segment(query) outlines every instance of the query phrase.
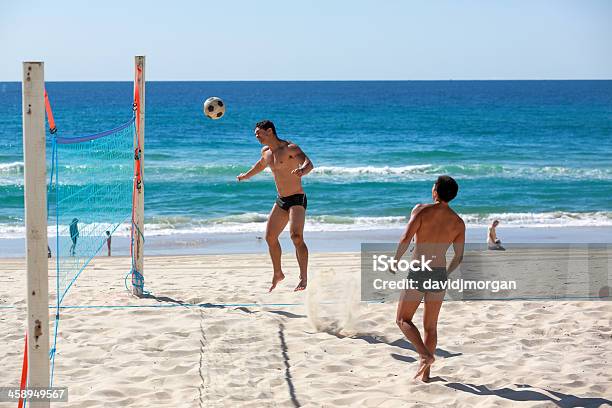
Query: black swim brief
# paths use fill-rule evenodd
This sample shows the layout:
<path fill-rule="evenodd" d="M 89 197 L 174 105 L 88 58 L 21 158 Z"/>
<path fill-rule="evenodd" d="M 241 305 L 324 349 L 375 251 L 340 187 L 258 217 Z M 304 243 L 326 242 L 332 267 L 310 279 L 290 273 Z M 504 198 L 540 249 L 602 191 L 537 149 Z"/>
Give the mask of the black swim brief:
<path fill-rule="evenodd" d="M 424 293 L 429 292 L 444 292 L 443 285 L 447 280 L 447 273 L 445 267 L 432 267 L 430 271 L 410 271 L 408 275 L 408 279 L 411 279 L 413 287 L 419 291 Z"/>
<path fill-rule="evenodd" d="M 291 207 L 296 205 L 301 206 L 305 209 L 307 208 L 307 199 L 305 194 L 295 194 L 289 196 L 283 197 L 277 196 L 276 203 L 282 210 L 288 211 Z"/>

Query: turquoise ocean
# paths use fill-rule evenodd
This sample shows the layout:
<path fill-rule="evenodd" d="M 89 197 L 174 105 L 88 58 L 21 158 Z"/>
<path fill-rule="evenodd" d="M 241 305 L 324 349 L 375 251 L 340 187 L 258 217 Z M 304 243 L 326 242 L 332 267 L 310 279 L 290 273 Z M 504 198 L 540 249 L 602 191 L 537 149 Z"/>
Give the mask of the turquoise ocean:
<path fill-rule="evenodd" d="M 612 81 L 385 81 L 345 82 L 323 81 L 319 82 L 147 82 L 146 94 L 145 176 L 147 234 L 250 232 L 262 231 L 277 192 L 268 171 L 247 182 L 237 183 L 235 177 L 259 159 L 260 147 L 252 132 L 255 123 L 262 119 L 274 120 L 280 137 L 298 143 L 315 164 L 315 170 L 303 179 L 309 202 L 307 231 L 336 231 L 381 229 L 402 227 L 414 204 L 431 200 L 430 188 L 437 175 L 448 174 L 457 179 L 461 189 L 453 205 L 470 226 L 486 225 L 495 217 L 507 226 L 548 227 L 612 226 Z M 107 130 L 132 118 L 132 82 L 51 82 L 46 84 L 60 135 L 75 136 Z M 21 83 L 0 83 L 0 238 L 23 237 L 23 171 L 21 117 Z M 130 165 L 111 161 L 106 162 L 62 164 L 60 183 L 78 183 L 84 173 L 104 175 L 105 166 Z M 218 122 L 204 118 L 201 103 L 209 96 L 219 96 L 226 102 L 227 114 Z"/>

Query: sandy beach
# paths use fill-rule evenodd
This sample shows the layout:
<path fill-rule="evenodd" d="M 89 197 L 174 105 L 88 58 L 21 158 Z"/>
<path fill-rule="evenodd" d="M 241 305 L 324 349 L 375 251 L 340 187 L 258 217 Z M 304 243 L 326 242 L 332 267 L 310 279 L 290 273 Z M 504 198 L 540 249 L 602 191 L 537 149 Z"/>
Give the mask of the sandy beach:
<path fill-rule="evenodd" d="M 394 323 L 396 303 L 365 303 L 359 301 L 359 253 L 316 253 L 311 256 L 311 278 L 306 293 L 291 292 L 297 281 L 297 265 L 293 254 L 283 258 L 287 277 L 272 294 L 268 294 L 270 267 L 267 254 L 146 257 L 145 277 L 150 296 L 140 300 L 127 294 L 123 278 L 131 265 L 128 257 L 96 258 L 71 289 L 61 311 L 54 385 L 68 387 L 70 407 L 128 406 L 133 407 L 331 407 L 348 406 L 371 407 L 441 406 L 454 407 L 594 407 L 611 405 L 612 375 L 608 367 L 612 358 L 611 301 L 449 301 L 443 306 L 439 324 L 439 338 L 431 384 L 412 381 L 417 355 Z M 25 325 L 25 271 L 23 258 L 0 259 L 0 385 L 17 385 L 20 373 Z M 419 327 L 422 315 L 420 310 L 415 317 Z M 54 288 L 54 276 L 50 276 L 50 288 Z"/>
<path fill-rule="evenodd" d="M 612 408 L 612 23 L 612 1 L 400 1 L 382 2 L 282 1 L 186 2 L 106 1 L 101 4 L 61 1 L 46 2 L 3 1 L 0 10 L 0 164 L 0 408 L 341 408 Z"/>

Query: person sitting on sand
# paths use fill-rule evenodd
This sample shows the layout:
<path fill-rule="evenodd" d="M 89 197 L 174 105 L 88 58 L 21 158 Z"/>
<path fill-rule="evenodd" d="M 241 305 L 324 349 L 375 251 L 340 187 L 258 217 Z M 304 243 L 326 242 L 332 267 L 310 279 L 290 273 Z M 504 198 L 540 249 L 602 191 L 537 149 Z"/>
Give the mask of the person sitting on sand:
<path fill-rule="evenodd" d="M 445 294 L 445 289 L 435 289 L 431 286 L 445 285 L 449 274 L 458 267 L 463 258 L 465 238 L 465 223 L 449 206 L 449 202 L 457 196 L 458 185 L 454 179 L 449 176 L 439 176 L 432 189 L 433 204 L 418 204 L 413 209 L 407 227 L 400 240 L 395 256 L 395 262 L 399 261 L 408 248 L 414 236 L 416 242 L 412 255 L 413 260 L 428 259 L 422 265 L 422 271 L 409 273 L 408 278 L 414 285 L 402 292 L 398 305 L 396 322 L 402 332 L 413 345 L 420 356 L 420 362 L 415 377 L 427 382 L 430 378 L 430 368 L 435 359 L 434 355 L 437 343 L 437 327 L 438 317 Z M 423 324 L 424 332 L 424 341 L 412 319 L 423 298 L 424 302 Z M 452 243 L 455 255 L 446 267 L 446 252 Z"/>
<path fill-rule="evenodd" d="M 497 238 L 496 232 L 496 228 L 499 224 L 499 220 L 494 220 L 490 227 L 488 229 L 488 236 L 487 241 L 488 249 L 491 250 L 500 250 L 505 251 L 505 249 L 501 244 L 501 240 Z"/>
<path fill-rule="evenodd" d="M 273 266 L 273 276 L 270 291 L 285 277 L 281 268 L 281 256 L 282 252 L 278 237 L 290 221 L 290 235 L 296 250 L 296 254 L 300 270 L 300 281 L 294 291 L 300 291 L 306 289 L 307 282 L 308 249 L 303 239 L 303 232 L 307 203 L 307 199 L 302 186 L 301 177 L 309 173 L 313 168 L 313 164 L 299 146 L 291 142 L 278 138 L 274 124 L 269 119 L 256 123 L 255 130 L 255 136 L 260 143 L 264 145 L 261 151 L 261 158 L 250 170 L 237 176 L 238 181 L 246 180 L 261 172 L 267 167 L 271 168 L 278 194 L 268 219 L 265 238 L 269 247 L 269 251 Z"/>

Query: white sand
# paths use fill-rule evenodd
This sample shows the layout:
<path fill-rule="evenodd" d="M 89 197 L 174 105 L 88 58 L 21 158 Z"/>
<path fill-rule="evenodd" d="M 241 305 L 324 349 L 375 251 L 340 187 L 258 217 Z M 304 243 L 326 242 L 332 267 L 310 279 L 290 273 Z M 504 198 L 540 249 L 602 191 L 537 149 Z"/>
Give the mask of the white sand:
<path fill-rule="evenodd" d="M 311 278 L 308 292 L 295 294 L 291 291 L 297 283 L 297 266 L 293 255 L 284 258 L 286 278 L 272 294 L 266 294 L 271 276 L 270 261 L 265 255 L 241 255 L 154 257 L 146 258 L 146 286 L 158 299 L 135 299 L 125 291 L 123 277 L 129 268 L 129 258 L 97 258 L 72 287 L 63 304 L 67 306 L 101 305 L 105 308 L 79 308 L 62 310 L 54 385 L 69 387 L 69 403 L 56 406 L 75 407 L 247 407 L 340 406 L 379 407 L 435 406 L 450 407 L 563 407 L 608 405 L 612 396 L 612 333 L 611 328 L 612 302 L 445 302 L 440 318 L 437 360 L 432 369 L 433 382 L 428 384 L 412 381 L 417 356 L 395 324 L 395 304 L 359 304 L 359 254 L 315 254 L 311 256 Z M 22 355 L 25 312 L 25 276 L 23 259 L 0 260 L 0 308 L 0 330 L 0 386 L 18 384 Z M 177 301 L 189 303 L 258 303 L 250 306 L 191 307 L 178 305 Z M 109 308 L 134 304 L 135 308 Z M 416 316 L 420 328 L 421 311 Z"/>

